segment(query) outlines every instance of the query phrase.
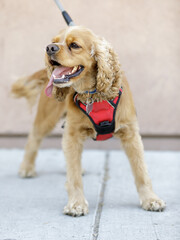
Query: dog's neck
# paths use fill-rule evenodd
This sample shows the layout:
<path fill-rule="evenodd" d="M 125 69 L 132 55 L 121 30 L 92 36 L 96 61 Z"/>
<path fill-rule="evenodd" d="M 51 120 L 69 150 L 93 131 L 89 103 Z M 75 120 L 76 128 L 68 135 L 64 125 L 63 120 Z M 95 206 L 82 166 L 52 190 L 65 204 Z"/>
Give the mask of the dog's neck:
<path fill-rule="evenodd" d="M 90 82 L 91 84 L 88 85 L 88 89 L 86 86 L 86 85 L 85 83 L 84 85 L 85 79 L 83 83 L 83 81 L 81 81 L 77 84 L 73 86 L 74 90 L 78 93 L 78 100 L 79 100 L 84 103 L 88 104 L 94 102 L 99 102 L 105 100 L 111 100 L 115 98 L 118 94 L 119 93 L 119 89 L 118 87 L 116 92 L 114 87 L 112 92 L 111 90 L 107 93 L 106 94 L 103 92 L 99 92 L 96 88 L 96 81 L 94 77 Z"/>
<path fill-rule="evenodd" d="M 119 93 L 119 90 L 121 86 L 121 73 L 118 81 L 113 83 L 109 90 L 110 91 L 104 92 L 98 91 L 98 89 L 96 89 L 97 80 L 96 79 L 97 75 L 97 71 L 90 71 L 86 74 L 86 78 L 79 79 L 79 81 L 75 82 L 72 86 L 74 90 L 78 93 L 78 98 L 81 102 L 86 103 L 93 101 L 91 102 L 98 102 L 104 100 L 111 100 L 115 98 Z"/>
<path fill-rule="evenodd" d="M 97 75 L 96 71 L 90 71 L 86 73 L 86 77 L 85 77 L 74 83 L 72 87 L 73 87 L 76 92 L 78 93 L 79 97 L 83 102 L 87 102 L 90 97 L 91 94 L 91 96 L 94 95 L 96 92 L 96 75 Z"/>
<path fill-rule="evenodd" d="M 96 85 L 95 78 L 93 77 L 89 78 L 88 77 L 88 80 L 86 79 L 82 79 L 73 84 L 73 86 L 72 86 L 77 93 L 82 94 L 92 92 L 96 89 Z M 88 81 L 88 85 L 87 82 L 87 80 Z"/>

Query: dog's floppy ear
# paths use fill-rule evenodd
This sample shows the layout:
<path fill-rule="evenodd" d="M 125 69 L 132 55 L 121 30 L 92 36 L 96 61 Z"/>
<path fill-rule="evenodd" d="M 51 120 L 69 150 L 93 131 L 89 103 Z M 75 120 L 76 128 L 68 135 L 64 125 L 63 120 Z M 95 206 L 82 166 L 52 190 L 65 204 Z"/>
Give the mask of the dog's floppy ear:
<path fill-rule="evenodd" d="M 64 101 L 70 90 L 70 87 L 60 88 L 54 86 L 53 88 L 53 92 L 52 93 L 55 99 L 56 99 L 61 102 Z"/>
<path fill-rule="evenodd" d="M 93 57 L 94 55 L 96 62 L 97 60 L 97 83 L 96 87 L 97 91 L 105 94 L 109 92 L 113 92 L 116 94 L 119 90 L 119 86 L 118 82 L 120 81 L 120 65 L 118 59 L 118 58 L 110 44 L 104 39 L 102 38 L 96 38 L 98 39 L 94 42 L 93 51 Z"/>

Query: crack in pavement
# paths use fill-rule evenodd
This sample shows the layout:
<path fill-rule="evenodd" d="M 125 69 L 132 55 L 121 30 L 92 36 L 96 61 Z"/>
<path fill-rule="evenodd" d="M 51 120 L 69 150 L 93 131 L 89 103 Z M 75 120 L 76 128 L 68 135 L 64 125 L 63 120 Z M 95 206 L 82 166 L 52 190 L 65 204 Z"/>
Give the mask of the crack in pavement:
<path fill-rule="evenodd" d="M 98 238 L 100 222 L 102 210 L 103 209 L 104 199 L 105 191 L 108 179 L 109 167 L 109 152 L 106 152 L 105 156 L 104 169 L 103 167 L 104 172 L 103 173 L 102 182 L 99 194 L 99 196 L 95 213 L 91 235 L 91 240 L 97 240 Z"/>

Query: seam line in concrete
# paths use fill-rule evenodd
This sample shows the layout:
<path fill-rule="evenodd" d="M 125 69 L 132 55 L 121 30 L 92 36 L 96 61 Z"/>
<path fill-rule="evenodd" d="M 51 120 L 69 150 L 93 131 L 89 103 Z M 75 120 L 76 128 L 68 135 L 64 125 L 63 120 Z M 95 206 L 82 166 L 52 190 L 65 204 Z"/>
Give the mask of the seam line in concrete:
<path fill-rule="evenodd" d="M 176 138 L 174 139 L 178 138 L 178 139 L 180 138 L 180 134 L 179 133 L 175 134 L 153 134 L 155 133 L 149 134 L 145 133 L 141 133 L 142 138 L 154 138 L 156 139 L 160 138 L 164 139 L 163 138 L 167 139 Z M 21 138 L 28 137 L 28 133 L 23 132 L 25 133 L 0 133 L 0 138 Z M 57 138 L 62 137 L 63 134 L 59 133 L 54 133 L 49 135 L 48 134 L 47 138 Z"/>
<path fill-rule="evenodd" d="M 160 240 L 159 236 L 157 235 L 159 235 L 157 231 L 156 232 L 156 228 L 154 222 L 152 218 L 152 214 L 151 216 L 151 221 L 154 233 L 155 234 L 155 238 L 156 240 Z"/>
<path fill-rule="evenodd" d="M 106 152 L 105 156 L 105 160 L 104 164 L 102 182 L 99 194 L 99 196 L 95 213 L 95 215 L 93 223 L 92 231 L 91 236 L 91 240 L 97 240 L 98 238 L 100 222 L 102 210 L 103 209 L 104 199 L 105 192 L 108 179 L 109 167 L 109 152 Z"/>

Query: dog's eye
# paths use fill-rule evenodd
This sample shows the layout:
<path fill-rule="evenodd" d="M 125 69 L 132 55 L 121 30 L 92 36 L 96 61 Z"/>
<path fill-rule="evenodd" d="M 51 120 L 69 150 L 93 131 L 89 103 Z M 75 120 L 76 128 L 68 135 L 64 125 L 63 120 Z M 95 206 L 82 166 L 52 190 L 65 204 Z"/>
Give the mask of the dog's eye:
<path fill-rule="evenodd" d="M 79 46 L 74 42 L 72 43 L 69 45 L 69 49 L 73 48 L 74 49 L 82 48 Z"/>

